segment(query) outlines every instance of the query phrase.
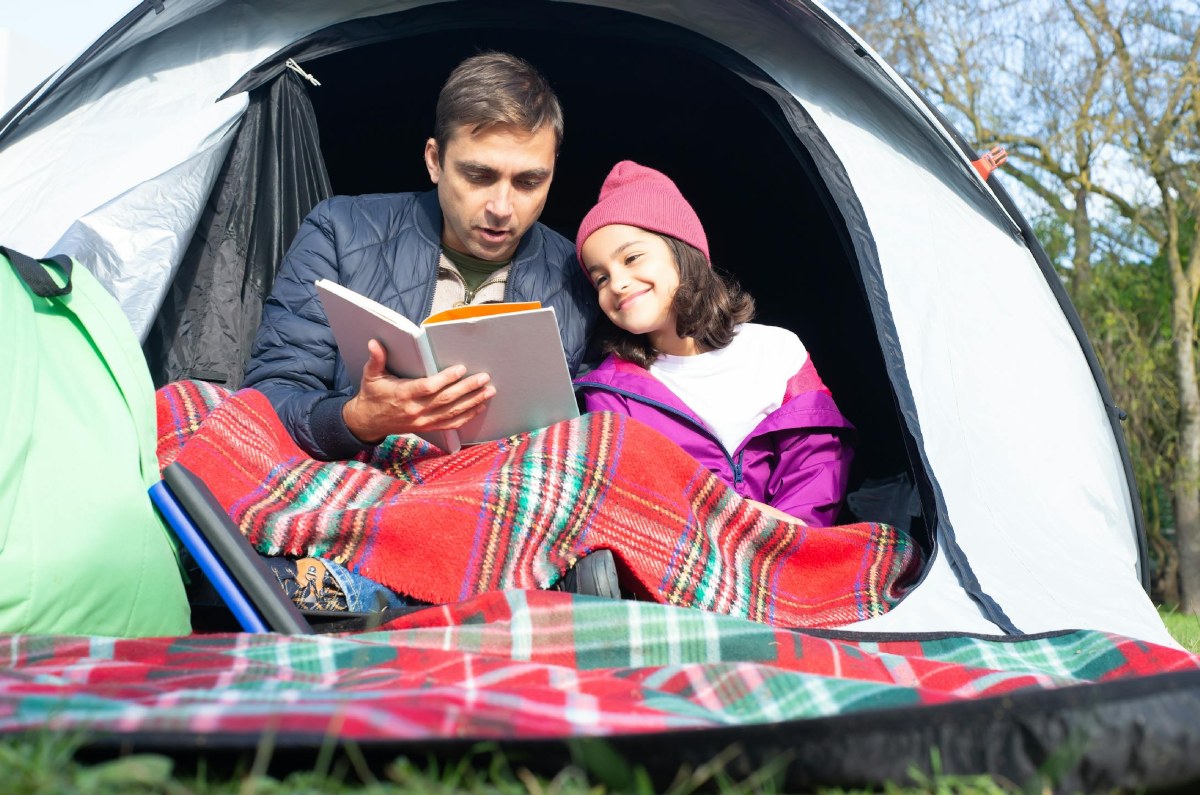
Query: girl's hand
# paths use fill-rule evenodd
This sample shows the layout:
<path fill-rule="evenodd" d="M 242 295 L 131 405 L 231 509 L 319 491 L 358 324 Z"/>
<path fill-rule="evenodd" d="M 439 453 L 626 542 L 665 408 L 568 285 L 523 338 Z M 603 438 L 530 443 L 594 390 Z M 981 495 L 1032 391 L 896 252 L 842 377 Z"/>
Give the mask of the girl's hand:
<path fill-rule="evenodd" d="M 746 503 L 750 505 L 769 517 L 779 520 L 795 524 L 806 525 L 807 523 L 800 519 L 766 504 L 750 499 L 746 499 Z"/>

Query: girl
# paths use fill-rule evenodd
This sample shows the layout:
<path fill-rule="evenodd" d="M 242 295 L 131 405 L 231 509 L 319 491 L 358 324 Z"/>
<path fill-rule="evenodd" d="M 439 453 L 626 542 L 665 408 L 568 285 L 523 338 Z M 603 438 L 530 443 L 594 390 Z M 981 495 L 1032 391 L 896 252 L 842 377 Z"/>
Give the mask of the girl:
<path fill-rule="evenodd" d="M 712 270 L 706 235 L 694 210 L 667 176 L 631 161 L 622 161 L 613 168 L 603 184 L 598 203 L 584 218 L 577 237 L 577 255 L 597 291 L 600 308 L 615 327 L 606 343 L 607 358 L 594 370 L 575 380 L 586 410 L 621 412 L 661 431 L 757 507 L 775 518 L 818 526 L 834 525 L 845 492 L 852 455 L 853 426 L 839 411 L 797 336 L 786 329 L 750 323 L 754 300 Z"/>

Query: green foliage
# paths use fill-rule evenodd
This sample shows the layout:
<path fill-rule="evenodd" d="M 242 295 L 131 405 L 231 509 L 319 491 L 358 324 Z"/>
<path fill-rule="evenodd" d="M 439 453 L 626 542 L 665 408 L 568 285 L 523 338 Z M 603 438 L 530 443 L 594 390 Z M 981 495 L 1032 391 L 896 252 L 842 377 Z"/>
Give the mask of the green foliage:
<path fill-rule="evenodd" d="M 1044 213 L 1029 219 L 1030 225 L 1049 259 L 1058 269 L 1061 277 L 1070 285 L 1072 274 L 1070 267 L 1073 243 L 1070 228 L 1064 219 L 1049 213 Z"/>

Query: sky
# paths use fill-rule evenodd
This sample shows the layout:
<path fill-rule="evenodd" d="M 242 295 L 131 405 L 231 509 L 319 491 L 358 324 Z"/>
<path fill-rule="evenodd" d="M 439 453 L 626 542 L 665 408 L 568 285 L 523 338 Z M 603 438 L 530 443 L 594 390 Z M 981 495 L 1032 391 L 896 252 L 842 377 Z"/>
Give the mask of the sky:
<path fill-rule="evenodd" d="M 0 115 L 44 78 L 80 52 L 126 13 L 137 5 L 137 0 L 5 0 L 0 6 Z"/>

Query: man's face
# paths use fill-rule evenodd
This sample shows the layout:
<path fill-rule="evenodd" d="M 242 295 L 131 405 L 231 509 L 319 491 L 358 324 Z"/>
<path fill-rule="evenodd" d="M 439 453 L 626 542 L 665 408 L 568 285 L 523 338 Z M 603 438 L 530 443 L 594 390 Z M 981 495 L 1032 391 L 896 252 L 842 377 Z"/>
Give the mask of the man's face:
<path fill-rule="evenodd" d="M 465 126 L 458 127 L 446 143 L 444 152 L 440 152 L 434 138 L 426 142 L 425 159 L 431 180 L 436 184 L 443 217 L 442 244 L 454 250 L 486 261 L 503 262 L 511 258 L 525 232 L 537 221 L 544 207 L 553 174 L 556 151 L 556 135 L 548 125 L 533 133 L 506 125 L 495 125 L 473 135 Z"/>

